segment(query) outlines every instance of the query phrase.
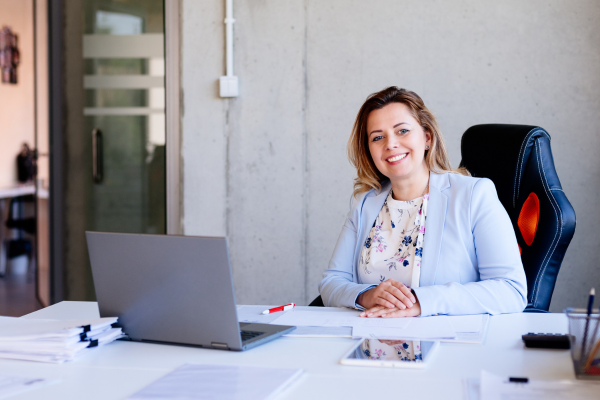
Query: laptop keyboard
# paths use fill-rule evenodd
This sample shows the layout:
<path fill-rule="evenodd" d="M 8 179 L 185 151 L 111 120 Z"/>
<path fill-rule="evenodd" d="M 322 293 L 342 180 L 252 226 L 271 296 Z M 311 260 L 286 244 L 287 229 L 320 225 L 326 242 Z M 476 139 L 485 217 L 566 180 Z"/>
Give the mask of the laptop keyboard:
<path fill-rule="evenodd" d="M 263 334 L 263 332 L 248 331 L 242 330 L 240 331 L 242 342 L 252 339 L 258 336 Z"/>

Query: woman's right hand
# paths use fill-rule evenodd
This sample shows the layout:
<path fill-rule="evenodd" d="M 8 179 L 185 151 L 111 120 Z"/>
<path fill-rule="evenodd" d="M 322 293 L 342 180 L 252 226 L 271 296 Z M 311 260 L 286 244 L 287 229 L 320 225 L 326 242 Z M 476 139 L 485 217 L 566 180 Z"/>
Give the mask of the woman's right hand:
<path fill-rule="evenodd" d="M 356 302 L 366 309 L 369 309 L 378 305 L 388 308 L 397 308 L 402 310 L 407 308 L 411 308 L 416 301 L 415 297 L 406 285 L 393 279 L 389 279 L 381 283 L 376 287 L 360 294 Z"/>

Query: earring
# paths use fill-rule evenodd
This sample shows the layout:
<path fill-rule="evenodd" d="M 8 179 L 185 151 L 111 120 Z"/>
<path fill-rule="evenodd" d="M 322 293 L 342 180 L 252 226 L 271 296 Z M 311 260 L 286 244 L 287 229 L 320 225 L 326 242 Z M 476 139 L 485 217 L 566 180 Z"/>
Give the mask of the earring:
<path fill-rule="evenodd" d="M 427 150 L 429 150 L 430 146 L 428 145 L 426 145 L 425 148 Z"/>

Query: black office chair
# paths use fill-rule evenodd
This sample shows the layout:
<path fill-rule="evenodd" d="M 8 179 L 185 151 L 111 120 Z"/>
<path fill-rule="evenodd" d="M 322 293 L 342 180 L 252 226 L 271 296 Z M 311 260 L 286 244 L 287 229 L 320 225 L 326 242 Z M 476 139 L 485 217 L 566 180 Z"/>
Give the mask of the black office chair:
<path fill-rule="evenodd" d="M 309 306 L 324 307 L 324 304 L 321 295 L 320 295 L 314 299 L 309 305 Z"/>
<path fill-rule="evenodd" d="M 485 177 L 491 179 L 495 184 L 499 199 L 507 211 L 514 227 L 527 279 L 528 293 L 528 304 L 525 312 L 548 312 L 558 273 L 568 246 L 574 234 L 576 223 L 575 212 L 563 191 L 554 166 L 549 134 L 540 127 L 520 125 L 487 124 L 470 127 L 463 135 L 461 145 L 462 160 L 461 166 L 466 167 L 474 177 Z"/>

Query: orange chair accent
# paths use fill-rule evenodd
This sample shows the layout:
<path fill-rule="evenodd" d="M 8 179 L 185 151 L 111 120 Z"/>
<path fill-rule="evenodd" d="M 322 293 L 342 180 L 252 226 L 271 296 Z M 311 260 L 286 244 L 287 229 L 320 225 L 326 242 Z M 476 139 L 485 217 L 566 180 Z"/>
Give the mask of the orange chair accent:
<path fill-rule="evenodd" d="M 537 231 L 540 213 L 540 204 L 538 196 L 532 192 L 525 201 L 520 212 L 517 223 L 526 244 L 530 246 L 534 239 Z"/>

